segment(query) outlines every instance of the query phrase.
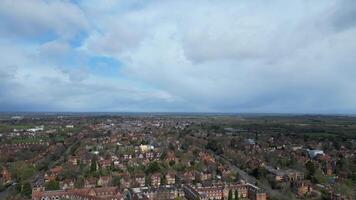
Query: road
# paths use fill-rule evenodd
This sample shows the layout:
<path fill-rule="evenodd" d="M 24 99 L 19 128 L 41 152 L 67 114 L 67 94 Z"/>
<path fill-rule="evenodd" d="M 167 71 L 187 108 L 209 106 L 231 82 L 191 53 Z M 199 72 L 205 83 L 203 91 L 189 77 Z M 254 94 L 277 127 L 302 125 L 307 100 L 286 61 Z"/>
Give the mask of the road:
<path fill-rule="evenodd" d="M 5 191 L 0 192 L 0 199 L 5 199 L 8 195 L 9 194 L 15 189 L 14 185 L 11 185 L 4 190 Z"/>
<path fill-rule="evenodd" d="M 215 159 L 220 159 L 225 161 L 225 163 L 227 163 L 231 169 L 239 173 L 240 177 L 247 182 L 252 184 L 256 184 L 257 180 L 256 178 L 250 175 L 246 172 L 241 169 L 232 163 L 229 159 L 222 155 L 218 155 L 213 153 L 213 154 L 215 157 Z"/>
<path fill-rule="evenodd" d="M 254 177 L 250 175 L 246 172 L 241 169 L 230 161 L 229 159 L 222 155 L 218 155 L 213 152 L 211 152 L 215 157 L 215 159 L 220 159 L 227 163 L 231 169 L 239 173 L 240 177 L 248 183 L 255 185 L 256 185 L 267 192 L 268 194 L 269 195 L 275 197 L 276 199 L 283 200 L 294 200 L 297 198 L 293 197 L 288 197 L 278 190 L 273 190 L 268 186 L 263 184 Z"/>

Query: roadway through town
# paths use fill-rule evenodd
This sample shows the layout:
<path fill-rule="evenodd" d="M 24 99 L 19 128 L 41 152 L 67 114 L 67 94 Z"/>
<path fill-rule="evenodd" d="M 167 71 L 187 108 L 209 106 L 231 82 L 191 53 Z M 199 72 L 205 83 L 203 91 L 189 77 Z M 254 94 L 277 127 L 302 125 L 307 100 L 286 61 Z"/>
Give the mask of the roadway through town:
<path fill-rule="evenodd" d="M 215 159 L 219 159 L 223 160 L 226 164 L 228 164 L 230 168 L 239 174 L 240 178 L 247 182 L 248 183 L 255 185 L 266 191 L 268 194 L 280 200 L 296 200 L 296 198 L 294 197 L 287 197 L 286 195 L 279 191 L 271 189 L 270 187 L 263 184 L 254 177 L 250 175 L 246 172 L 241 169 L 230 161 L 229 159 L 222 155 L 218 155 L 213 152 L 211 152 L 215 157 Z"/>

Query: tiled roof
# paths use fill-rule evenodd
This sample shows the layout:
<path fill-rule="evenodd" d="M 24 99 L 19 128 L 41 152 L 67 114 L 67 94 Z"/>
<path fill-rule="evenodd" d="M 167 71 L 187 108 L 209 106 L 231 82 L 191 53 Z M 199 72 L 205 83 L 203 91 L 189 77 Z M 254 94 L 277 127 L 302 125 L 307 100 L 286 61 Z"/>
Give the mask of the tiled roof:
<path fill-rule="evenodd" d="M 32 197 L 35 200 L 40 199 L 43 197 L 51 197 L 55 196 L 66 197 L 84 197 L 91 200 L 96 200 L 117 199 L 122 199 L 122 196 L 119 191 L 117 187 L 107 187 L 103 188 L 89 188 L 77 189 L 61 190 L 51 191 L 37 192 L 33 192 Z"/>

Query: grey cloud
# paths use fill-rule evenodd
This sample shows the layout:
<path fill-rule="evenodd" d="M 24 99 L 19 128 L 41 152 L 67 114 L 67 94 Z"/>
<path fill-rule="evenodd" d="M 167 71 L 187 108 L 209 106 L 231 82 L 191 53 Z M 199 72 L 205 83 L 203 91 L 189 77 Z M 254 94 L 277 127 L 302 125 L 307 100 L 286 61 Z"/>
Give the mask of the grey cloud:
<path fill-rule="evenodd" d="M 36 21 L 35 26 L 65 34 L 79 30 L 68 28 L 68 24 L 78 24 L 81 28 L 89 19 L 91 28 L 82 47 L 73 50 L 63 37 L 44 44 L 31 46 L 24 49 L 38 49 L 39 53 L 22 50 L 22 45 L 0 48 L 4 53 L 0 57 L 7 66 L 18 66 L 16 71 L 8 74 L 4 66 L 0 66 L 0 76 L 6 77 L 0 86 L 1 95 L 0 102 L 11 108 L 22 105 L 33 105 L 33 109 L 45 109 L 73 111 L 174 111 L 259 112 L 356 112 L 356 81 L 353 77 L 356 73 L 354 55 L 356 48 L 354 37 L 356 33 L 353 20 L 355 4 L 350 1 L 273 0 L 268 2 L 254 1 L 196 1 L 193 7 L 191 1 L 137 1 L 133 4 L 108 1 L 103 5 L 97 6 L 91 1 L 82 1 L 78 7 L 72 5 L 73 14 L 65 18 L 65 25 L 53 19 L 43 21 L 29 17 L 30 22 Z M 87 59 L 88 55 L 101 55 L 119 60 L 121 64 L 117 78 L 107 77 L 88 72 L 81 59 Z M 15 13 L 22 13 L 21 9 L 16 8 L 14 13 L 4 12 L 6 21 L 16 20 L 21 24 L 28 21 Z M 79 57 L 79 61 L 70 60 L 73 55 Z M 28 40 L 33 38 L 24 34 L 20 36 Z M 44 25 L 52 20 L 56 23 L 50 26 Z M 22 32 L 12 27 L 7 27 L 13 31 Z"/>
<path fill-rule="evenodd" d="M 145 106 L 157 108 L 157 103 L 161 106 L 169 106 L 173 98 L 170 94 L 156 89 L 144 89 L 137 86 L 134 82 L 130 82 L 117 80 L 110 80 L 89 73 L 85 68 L 73 69 L 68 71 L 42 63 L 32 59 L 26 68 L 22 66 L 17 68 L 11 67 L 0 66 L 0 110 L 3 111 L 101 111 L 127 111 L 134 109 L 145 109 Z M 12 60 L 13 63 L 19 63 L 27 56 L 18 51 L 17 60 Z"/>
<path fill-rule="evenodd" d="M 51 41 L 43 44 L 40 48 L 39 50 L 40 56 L 44 57 L 45 58 L 56 58 L 63 59 L 69 55 L 69 54 L 74 52 L 72 50 L 70 46 L 70 45 L 65 42 L 61 41 L 58 41 L 54 40 L 56 41 Z"/>
<path fill-rule="evenodd" d="M 53 37 L 53 35 L 59 36 L 65 38 L 73 37 L 78 31 L 84 30 L 88 27 L 88 23 L 84 15 L 80 9 L 67 1 L 61 1 L 57 0 L 53 1 L 38 0 L 15 1 L 9 0 L 4 0 L 0 2 L 0 21 L 2 25 L 0 29 L 0 34 L 5 35 L 8 37 L 16 37 L 24 39 L 33 38 L 42 39 L 48 37 Z"/>
<path fill-rule="evenodd" d="M 6 80 L 14 78 L 17 70 L 17 67 L 15 66 L 4 66 L 0 67 L 0 80 Z"/>
<path fill-rule="evenodd" d="M 134 12 L 134 14 L 113 15 L 113 18 L 121 18 L 123 22 L 133 16 L 138 20 L 130 22 L 135 26 L 149 27 L 138 46 L 132 48 L 122 49 L 109 53 L 125 63 L 125 71 L 128 76 L 145 81 L 155 86 L 171 93 L 195 105 L 201 110 L 236 111 L 267 111 L 280 110 L 302 112 L 325 112 L 339 110 L 352 110 L 356 105 L 350 99 L 355 100 L 355 96 L 343 89 L 346 83 L 355 84 L 346 74 L 355 74 L 355 70 L 339 66 L 347 60 L 351 63 L 355 63 L 347 52 L 354 52 L 356 48 L 354 44 L 346 45 L 347 41 L 352 41 L 352 34 L 339 34 L 328 29 L 333 20 L 345 21 L 339 13 L 322 19 L 335 5 L 333 1 L 315 1 L 311 2 L 301 1 L 272 1 L 271 4 L 280 7 L 269 10 L 257 5 L 254 1 L 241 3 L 230 1 L 222 3 L 199 2 L 199 6 L 191 7 L 189 2 L 185 1 L 178 2 L 171 2 L 153 6 L 147 6 L 143 12 Z M 193 13 L 187 17 L 179 11 Z M 108 25 L 104 29 L 109 32 L 113 29 Z M 253 15 L 245 9 L 254 9 Z M 340 67 L 345 69 L 344 73 L 339 72 Z M 116 39 L 121 39 L 120 34 Z M 98 38 L 98 43 L 103 42 Z"/>
<path fill-rule="evenodd" d="M 118 54 L 131 48 L 133 48 L 139 45 L 140 41 L 143 36 L 143 31 L 139 28 L 131 26 L 128 24 L 123 24 L 116 23 L 112 24 L 113 28 L 110 32 L 103 31 L 105 33 L 97 33 L 93 35 L 89 39 L 87 44 L 87 48 L 92 50 L 96 53 L 100 53 L 104 55 L 112 55 L 112 53 Z"/>
<path fill-rule="evenodd" d="M 75 82 L 81 82 L 89 78 L 90 75 L 88 70 L 82 67 L 83 68 L 79 68 L 68 70 L 62 70 L 62 72 L 68 75 L 70 81 Z"/>
<path fill-rule="evenodd" d="M 335 29 L 340 31 L 348 29 L 353 28 L 356 26 L 356 2 L 352 0 L 340 0 L 330 12 L 330 19 Z"/>

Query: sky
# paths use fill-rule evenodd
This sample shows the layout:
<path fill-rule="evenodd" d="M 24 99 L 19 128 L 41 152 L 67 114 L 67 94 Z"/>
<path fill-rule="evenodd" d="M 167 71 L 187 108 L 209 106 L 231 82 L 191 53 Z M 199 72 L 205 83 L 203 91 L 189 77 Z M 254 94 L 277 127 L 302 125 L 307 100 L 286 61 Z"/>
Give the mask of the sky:
<path fill-rule="evenodd" d="M 348 0 L 168 0 L 0 0 L 0 111 L 93 112 L 217 112 L 240 113 L 317 113 L 356 114 L 356 1 Z"/>

